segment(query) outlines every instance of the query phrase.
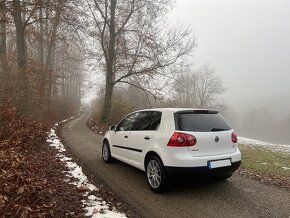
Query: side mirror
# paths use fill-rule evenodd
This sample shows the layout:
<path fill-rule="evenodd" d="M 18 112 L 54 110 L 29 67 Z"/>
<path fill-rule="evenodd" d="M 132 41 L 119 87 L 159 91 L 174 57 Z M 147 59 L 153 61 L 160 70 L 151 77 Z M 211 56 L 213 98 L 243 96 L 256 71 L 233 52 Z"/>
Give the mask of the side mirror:
<path fill-rule="evenodd" d="M 116 130 L 116 126 L 114 125 L 113 125 L 109 127 L 109 130 L 115 131 Z"/>

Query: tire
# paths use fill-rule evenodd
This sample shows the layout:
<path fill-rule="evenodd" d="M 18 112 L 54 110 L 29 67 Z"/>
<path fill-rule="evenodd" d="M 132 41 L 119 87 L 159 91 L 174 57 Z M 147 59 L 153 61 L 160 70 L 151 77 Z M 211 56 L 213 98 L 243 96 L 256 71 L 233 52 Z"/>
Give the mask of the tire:
<path fill-rule="evenodd" d="M 169 181 L 167 177 L 166 176 L 165 170 L 163 164 L 161 160 L 158 156 L 152 155 L 154 156 L 150 156 L 146 162 L 146 173 L 147 181 L 149 186 L 153 192 L 160 193 L 164 191 L 169 188 Z"/>
<path fill-rule="evenodd" d="M 108 141 L 104 141 L 103 143 L 102 150 L 102 158 L 105 163 L 112 163 L 114 159 L 113 159 L 111 155 L 110 146 Z"/>

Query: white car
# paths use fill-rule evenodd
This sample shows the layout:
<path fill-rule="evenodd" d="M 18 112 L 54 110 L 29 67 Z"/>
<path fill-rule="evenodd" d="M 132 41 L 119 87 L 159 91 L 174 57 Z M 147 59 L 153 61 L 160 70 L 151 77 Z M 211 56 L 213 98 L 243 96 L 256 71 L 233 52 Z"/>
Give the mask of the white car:
<path fill-rule="evenodd" d="M 111 126 L 109 131 L 105 135 L 103 140 L 102 155 L 104 162 L 109 163 L 115 159 L 119 160 L 146 172 L 148 184 L 153 191 L 160 192 L 166 188 L 168 183 L 173 177 L 187 175 L 206 175 L 212 178 L 221 179 L 227 179 L 239 168 L 241 161 L 241 154 L 237 142 L 237 136 L 233 130 L 217 111 L 211 110 L 182 108 L 161 108 L 157 109 L 140 110 L 131 113 L 124 118 L 115 126 Z"/>

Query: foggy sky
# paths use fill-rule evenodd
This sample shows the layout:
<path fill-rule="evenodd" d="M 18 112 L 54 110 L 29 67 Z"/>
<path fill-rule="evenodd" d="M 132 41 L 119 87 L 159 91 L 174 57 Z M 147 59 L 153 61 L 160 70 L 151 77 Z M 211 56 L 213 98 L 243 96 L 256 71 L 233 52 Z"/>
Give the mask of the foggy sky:
<path fill-rule="evenodd" d="M 290 0 L 181 0 L 177 0 L 173 12 L 168 16 L 173 23 L 185 23 L 192 27 L 197 39 L 198 48 L 195 48 L 193 62 L 197 66 L 208 63 L 215 67 L 218 73 L 222 78 L 226 87 L 228 87 L 226 98 L 227 102 L 236 110 L 240 111 L 259 108 L 264 106 L 271 110 L 274 110 L 278 116 L 285 115 L 290 113 Z"/>

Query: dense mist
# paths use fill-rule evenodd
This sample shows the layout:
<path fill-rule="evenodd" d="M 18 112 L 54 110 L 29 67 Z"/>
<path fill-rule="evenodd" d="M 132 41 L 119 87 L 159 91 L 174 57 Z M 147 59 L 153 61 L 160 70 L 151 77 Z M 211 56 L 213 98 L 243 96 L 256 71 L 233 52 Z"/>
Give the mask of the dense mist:
<path fill-rule="evenodd" d="M 225 0 L 218 1 L 210 0 L 198 0 L 194 1 L 178 0 L 177 6 L 170 15 L 169 18 L 172 22 L 177 22 L 186 23 L 192 27 L 197 38 L 197 42 L 198 46 L 194 53 L 193 61 L 195 65 L 201 65 L 206 63 L 210 63 L 215 67 L 217 72 L 222 78 L 226 87 L 228 88 L 225 94 L 225 99 L 229 107 L 232 114 L 230 120 L 242 135 L 246 137 L 251 137 L 278 143 L 290 143 L 289 135 L 290 131 L 290 88 L 289 84 L 290 78 L 290 64 L 289 60 L 290 54 L 290 1 L 258 0 L 239 0 L 235 1 Z"/>

